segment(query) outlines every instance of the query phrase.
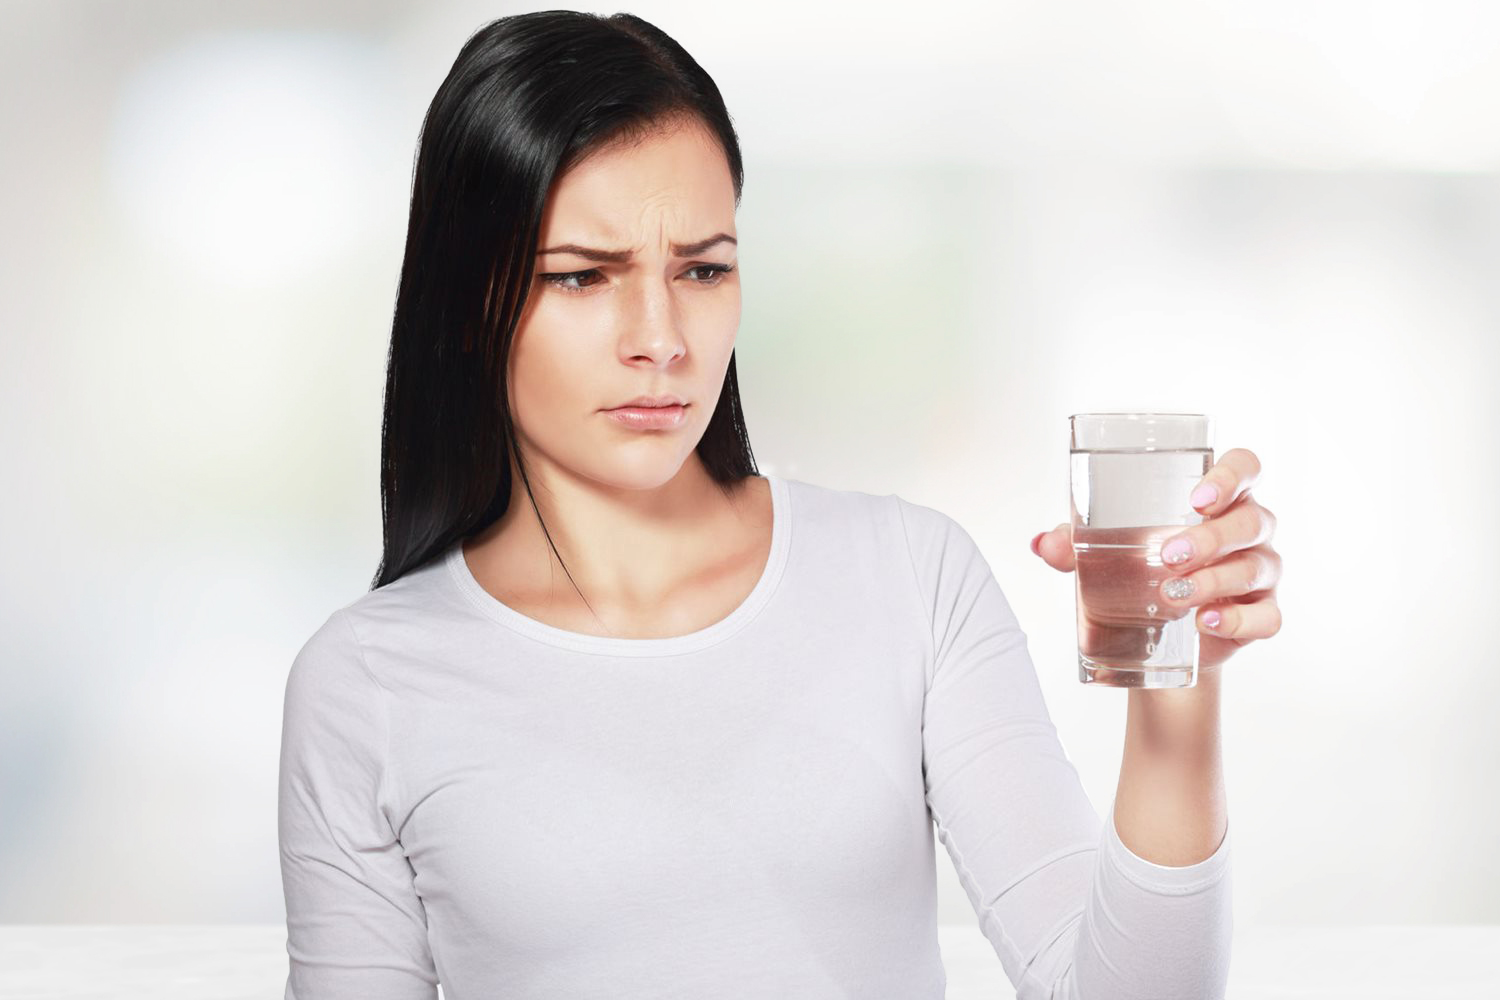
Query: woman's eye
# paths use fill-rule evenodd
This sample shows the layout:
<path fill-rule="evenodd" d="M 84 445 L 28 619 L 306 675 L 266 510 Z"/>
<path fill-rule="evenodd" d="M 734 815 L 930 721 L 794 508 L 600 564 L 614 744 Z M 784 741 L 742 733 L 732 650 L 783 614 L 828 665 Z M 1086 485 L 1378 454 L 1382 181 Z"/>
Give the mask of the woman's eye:
<path fill-rule="evenodd" d="M 712 286 L 720 283 L 724 275 L 736 269 L 731 265 L 714 265 L 702 265 L 694 267 L 689 271 L 705 271 L 710 273 L 710 278 L 696 279 L 699 283 Z"/>
<path fill-rule="evenodd" d="M 551 284 L 566 293 L 580 293 L 597 282 L 591 281 L 586 284 L 577 283 L 582 279 L 592 277 L 603 278 L 597 268 L 582 271 L 558 273 L 546 273 L 538 275 L 541 281 Z M 689 279 L 701 285 L 712 286 L 719 284 L 726 274 L 736 269 L 734 265 L 699 265 L 689 269 L 687 273 L 706 272 L 706 276 Z"/>
<path fill-rule="evenodd" d="M 566 292 L 581 292 L 588 285 L 582 286 L 564 284 L 567 280 L 580 279 L 592 275 L 599 275 L 597 269 L 573 272 L 540 274 L 539 276 L 542 281 L 552 284 Z"/>

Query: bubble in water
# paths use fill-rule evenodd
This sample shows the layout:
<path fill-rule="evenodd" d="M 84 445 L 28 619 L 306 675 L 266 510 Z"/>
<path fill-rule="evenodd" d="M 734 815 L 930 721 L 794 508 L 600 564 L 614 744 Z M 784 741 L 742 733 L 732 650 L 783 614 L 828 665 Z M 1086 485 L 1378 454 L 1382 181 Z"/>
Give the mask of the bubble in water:
<path fill-rule="evenodd" d="M 1156 604 L 1152 603 L 1153 604 L 1148 604 L 1147 609 L 1148 613 L 1153 614 L 1157 612 L 1158 608 Z"/>

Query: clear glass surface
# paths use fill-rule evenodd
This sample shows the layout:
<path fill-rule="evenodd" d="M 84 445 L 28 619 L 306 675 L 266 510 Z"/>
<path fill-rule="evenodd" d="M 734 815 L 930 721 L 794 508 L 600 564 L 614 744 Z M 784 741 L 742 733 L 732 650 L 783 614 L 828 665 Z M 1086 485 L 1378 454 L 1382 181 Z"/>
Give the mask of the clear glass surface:
<path fill-rule="evenodd" d="M 1195 607 L 1173 605 L 1159 594 L 1162 583 L 1177 574 L 1161 560 L 1160 547 L 1167 538 L 1204 519 L 1192 507 L 1188 496 L 1214 462 L 1211 418 L 1203 414 L 1089 413 L 1070 416 L 1070 508 L 1076 566 L 1075 579 L 1079 679 L 1082 683 L 1121 687 L 1160 688 L 1190 687 L 1196 684 L 1199 646 Z"/>

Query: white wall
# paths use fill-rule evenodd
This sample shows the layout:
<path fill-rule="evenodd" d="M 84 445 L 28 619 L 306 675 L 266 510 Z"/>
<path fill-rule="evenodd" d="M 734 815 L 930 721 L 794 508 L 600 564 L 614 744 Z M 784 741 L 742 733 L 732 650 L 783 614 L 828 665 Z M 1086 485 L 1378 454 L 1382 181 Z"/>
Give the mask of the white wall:
<path fill-rule="evenodd" d="M 737 354 L 752 440 L 763 469 L 840 488 L 896 493 L 947 510 L 973 531 L 1023 622 L 1055 722 L 1100 811 L 1115 792 L 1125 695 L 1076 682 L 1071 581 L 1029 554 L 1029 538 L 1066 518 L 1066 415 L 1086 409 L 1150 409 L 1212 412 L 1220 448 L 1250 447 L 1266 467 L 1254 494 L 1280 517 L 1282 633 L 1233 657 L 1224 678 L 1225 762 L 1236 847 L 1236 920 L 1248 923 L 1497 923 L 1500 913 L 1500 798 L 1494 793 L 1500 678 L 1485 628 L 1500 598 L 1495 575 L 1500 346 L 1500 14 L 1478 3 L 928 3 L 898 20 L 846 4 L 627 4 L 679 39 L 717 79 L 740 130 L 748 170 L 739 224 L 745 304 Z M 0 923 L 280 921 L 274 789 L 283 684 L 293 653 L 328 612 L 365 589 L 379 559 L 378 445 L 382 370 L 420 115 L 467 34 L 514 4 L 9 2 L 0 39 L 0 349 L 0 525 Z M 972 923 L 969 905 L 941 853 L 943 921 Z"/>

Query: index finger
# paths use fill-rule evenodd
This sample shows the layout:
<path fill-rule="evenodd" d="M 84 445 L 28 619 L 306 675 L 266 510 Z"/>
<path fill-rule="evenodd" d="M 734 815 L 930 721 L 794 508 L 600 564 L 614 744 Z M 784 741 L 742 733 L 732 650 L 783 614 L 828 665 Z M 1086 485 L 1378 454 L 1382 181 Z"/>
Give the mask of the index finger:
<path fill-rule="evenodd" d="M 1254 485 L 1261 472 L 1261 465 L 1256 455 L 1248 449 L 1233 448 L 1223 454 L 1213 467 L 1208 470 L 1191 495 L 1191 504 L 1206 517 L 1215 516 L 1230 506 Z M 1212 488 L 1212 497 L 1205 487 Z"/>

